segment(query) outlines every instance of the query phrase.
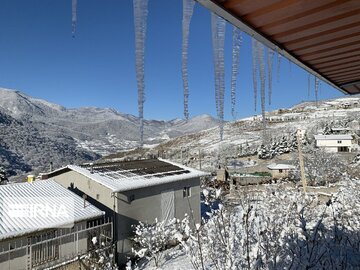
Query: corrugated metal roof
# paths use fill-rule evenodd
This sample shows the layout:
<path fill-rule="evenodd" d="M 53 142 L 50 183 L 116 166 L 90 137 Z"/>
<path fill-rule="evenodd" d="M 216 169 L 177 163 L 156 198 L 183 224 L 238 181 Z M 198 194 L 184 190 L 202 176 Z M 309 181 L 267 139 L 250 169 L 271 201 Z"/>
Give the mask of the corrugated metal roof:
<path fill-rule="evenodd" d="M 164 184 L 208 175 L 207 173 L 200 171 L 178 164 L 172 162 L 159 159 L 160 160 L 142 160 L 127 162 L 110 162 L 102 164 L 94 164 L 92 168 L 91 166 L 84 167 L 73 165 L 68 165 L 66 168 L 77 172 L 95 181 L 108 188 L 113 192 L 120 192 Z M 56 180 L 56 177 L 52 178 Z"/>
<path fill-rule="evenodd" d="M 315 0 L 311 1 L 301 0 L 196 0 L 203 5 L 227 20 L 271 48 L 276 49 L 297 64 L 323 79 L 340 90 L 349 94 L 355 94 L 360 93 L 360 0 Z"/>
<path fill-rule="evenodd" d="M 344 134 L 334 134 L 330 135 L 314 135 L 315 139 L 318 140 L 351 140 L 353 139 L 352 135 Z"/>
<path fill-rule="evenodd" d="M 5 185 L 0 185 L 0 240 L 19 236 L 46 229 L 63 227 L 72 222 L 78 222 L 84 220 L 96 218 L 105 215 L 102 211 L 87 202 L 85 209 L 83 199 L 64 187 L 52 180 L 41 180 L 30 183 L 20 183 Z M 57 205 L 62 205 L 71 206 L 71 211 L 65 210 L 74 215 L 65 220 L 61 215 L 55 216 L 45 215 L 37 215 L 34 219 L 34 215 L 30 216 L 29 215 L 15 216 L 13 211 L 19 207 L 23 208 L 24 202 L 29 207 L 33 207 L 40 203 L 49 207 Z"/>

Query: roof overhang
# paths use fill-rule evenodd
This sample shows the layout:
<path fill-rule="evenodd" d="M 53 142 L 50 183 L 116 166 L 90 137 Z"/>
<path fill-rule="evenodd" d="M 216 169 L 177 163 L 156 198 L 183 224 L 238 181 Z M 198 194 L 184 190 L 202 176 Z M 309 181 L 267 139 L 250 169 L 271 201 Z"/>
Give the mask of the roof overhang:
<path fill-rule="evenodd" d="M 311 1 L 299 0 L 196 0 L 201 4 L 262 43 L 268 47 L 278 52 L 299 66 L 335 88 L 346 94 L 360 94 L 360 0 L 315 0 Z"/>

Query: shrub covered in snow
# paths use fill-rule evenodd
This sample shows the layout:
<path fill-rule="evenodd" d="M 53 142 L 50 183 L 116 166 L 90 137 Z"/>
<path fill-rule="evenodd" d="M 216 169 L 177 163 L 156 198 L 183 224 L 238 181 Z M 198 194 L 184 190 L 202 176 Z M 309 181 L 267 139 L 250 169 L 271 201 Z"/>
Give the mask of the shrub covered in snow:
<path fill-rule="evenodd" d="M 182 221 L 175 219 L 168 221 L 163 221 L 159 222 L 156 218 L 154 224 L 148 224 L 141 222 L 137 225 L 134 228 L 135 235 L 133 239 L 134 243 L 133 250 L 134 255 L 140 258 L 146 258 L 149 260 L 154 260 L 156 266 L 159 266 L 163 255 L 162 251 L 164 251 L 168 246 L 176 244 L 189 236 L 190 229 L 189 224 L 189 220 L 186 215 Z"/>
<path fill-rule="evenodd" d="M 349 175 L 353 175 L 349 166 L 337 155 L 333 153 L 328 153 L 323 150 L 319 149 L 314 150 L 310 148 L 305 149 L 304 159 L 305 171 L 307 181 L 309 185 L 316 186 L 323 186 L 332 183 L 338 182 L 349 178 Z M 294 179 L 301 179 L 299 174 L 300 168 L 298 160 L 296 160 L 296 164 L 297 170 L 292 171 L 291 177 Z"/>
<path fill-rule="evenodd" d="M 261 159 L 271 159 L 279 155 L 292 152 L 297 150 L 298 145 L 297 144 L 297 140 L 296 133 L 294 133 L 289 136 L 282 136 L 281 138 L 277 138 L 273 139 L 272 140 L 268 145 L 260 145 L 257 152 L 258 152 L 258 157 Z M 306 145 L 308 142 L 306 137 L 305 136 L 302 140 L 303 145 Z"/>
<path fill-rule="evenodd" d="M 183 243 L 195 269 L 314 269 L 339 269 L 356 269 L 360 264 L 360 194 L 357 182 L 350 181 L 328 202 L 320 202 L 316 195 L 305 195 L 299 192 L 282 189 L 269 189 L 259 196 L 249 197 L 243 194 L 238 207 L 231 209 L 222 208 L 218 211 L 212 214 L 212 218 L 198 231 L 193 233 L 189 239 Z"/>

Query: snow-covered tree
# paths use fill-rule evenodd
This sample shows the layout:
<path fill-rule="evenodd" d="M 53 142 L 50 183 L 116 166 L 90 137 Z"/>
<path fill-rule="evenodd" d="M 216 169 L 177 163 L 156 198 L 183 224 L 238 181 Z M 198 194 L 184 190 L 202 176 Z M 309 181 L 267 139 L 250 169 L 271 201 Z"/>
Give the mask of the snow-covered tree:
<path fill-rule="evenodd" d="M 320 186 L 326 185 L 330 183 L 334 183 L 338 182 L 342 180 L 348 179 L 349 174 L 351 174 L 350 169 L 344 161 L 337 155 L 333 153 L 328 153 L 323 150 L 319 149 L 314 150 L 308 147 L 303 150 L 305 150 L 304 158 L 305 172 L 307 180 L 309 185 Z M 297 169 L 293 173 L 292 178 L 296 179 L 300 179 L 299 172 L 299 164 L 297 159 L 296 164 Z"/>
<path fill-rule="evenodd" d="M 189 236 L 190 227 L 189 226 L 189 220 L 186 215 L 182 221 L 175 219 L 168 221 L 163 221 L 159 222 L 156 218 L 154 223 L 148 224 L 141 222 L 140 221 L 138 225 L 134 226 L 134 231 L 135 235 L 133 239 L 134 245 L 132 250 L 135 256 L 139 258 L 146 258 L 151 261 L 154 260 L 156 267 L 159 267 L 163 255 L 162 251 L 164 251 L 168 246 L 173 245 L 181 241 L 185 238 Z"/>
<path fill-rule="evenodd" d="M 199 267 L 194 269 L 338 269 L 342 267 L 346 269 L 356 269 L 360 262 L 360 248 L 359 219 L 360 204 L 358 183 L 353 181 L 344 183 L 345 187 L 327 201 L 320 201 L 316 194 L 305 195 L 301 192 L 278 187 L 270 188 L 258 196 L 250 196 L 246 194 L 240 194 L 240 205 L 234 208 L 223 208 L 212 214 L 212 218 L 203 226 L 200 232 L 201 238 L 199 242 L 196 237 L 190 237 L 184 245 L 188 244 L 188 250 L 194 251 L 188 253 L 190 259 L 199 262 L 199 247 L 201 247 L 205 268 Z"/>
<path fill-rule="evenodd" d="M 8 181 L 9 181 L 7 177 L 6 170 L 2 167 L 0 165 L 0 185 L 4 185 L 8 183 Z"/>
<path fill-rule="evenodd" d="M 84 264 L 87 268 L 85 269 L 94 270 L 98 269 L 109 270 L 118 270 L 118 268 L 114 260 L 114 248 L 110 247 L 96 236 L 95 236 L 91 238 L 90 245 L 90 251 L 82 260 L 83 266 Z"/>

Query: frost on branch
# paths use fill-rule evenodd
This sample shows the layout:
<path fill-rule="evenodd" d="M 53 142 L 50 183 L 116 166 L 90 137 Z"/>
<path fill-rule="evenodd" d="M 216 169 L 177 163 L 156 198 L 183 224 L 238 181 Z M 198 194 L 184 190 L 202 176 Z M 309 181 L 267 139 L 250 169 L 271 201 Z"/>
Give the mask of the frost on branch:
<path fill-rule="evenodd" d="M 183 82 L 184 100 L 184 115 L 186 120 L 190 119 L 189 118 L 188 102 L 189 94 L 188 71 L 188 48 L 189 38 L 190 24 L 193 12 L 195 1 L 193 0 L 183 0 L 183 8 L 182 31 L 182 78 Z"/>

